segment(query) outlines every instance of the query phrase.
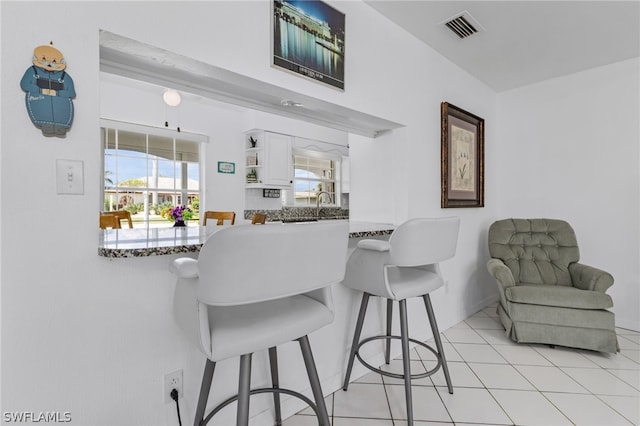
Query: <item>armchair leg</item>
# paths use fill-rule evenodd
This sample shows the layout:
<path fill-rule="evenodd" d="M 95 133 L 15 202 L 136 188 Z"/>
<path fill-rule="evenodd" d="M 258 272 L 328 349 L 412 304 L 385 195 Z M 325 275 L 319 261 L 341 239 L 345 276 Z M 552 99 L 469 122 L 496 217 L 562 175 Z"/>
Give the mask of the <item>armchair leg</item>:
<path fill-rule="evenodd" d="M 316 406 L 319 419 L 318 418 L 320 426 L 330 426 L 330 423 L 319 378 L 317 372 L 308 338 L 306 335 L 298 339 L 305 364 Z"/>
<path fill-rule="evenodd" d="M 276 347 L 271 347 L 273 348 L 269 348 L 269 356 L 271 372 L 272 385 L 273 389 L 279 389 L 278 369 L 277 360 L 277 352 Z M 280 400 L 279 393 L 275 392 L 274 391 L 273 395 L 275 410 L 275 418 L 276 426 L 281 426 L 282 422 Z"/>
<path fill-rule="evenodd" d="M 240 371 L 239 375 L 238 398 L 237 413 L 236 422 L 237 426 L 248 426 L 249 416 L 250 378 L 251 380 L 251 360 L 252 354 L 245 354 L 240 356 Z"/>
<path fill-rule="evenodd" d="M 349 358 L 347 368 L 343 385 L 343 390 L 346 391 L 348 387 L 354 361 L 356 353 L 358 347 L 363 324 L 367 308 L 368 301 L 370 296 L 368 293 L 363 293 L 359 314 L 357 320 Z"/>
<path fill-rule="evenodd" d="M 207 358 L 203 376 L 200 393 L 196 411 L 194 421 L 194 426 L 201 426 L 203 423 L 206 406 L 212 382 L 212 379 L 215 368 L 216 363 L 208 359 Z"/>
<path fill-rule="evenodd" d="M 447 385 L 449 394 L 453 394 L 454 393 L 452 384 L 446 360 L 445 355 L 438 328 L 432 305 L 430 299 L 430 294 L 424 294 L 423 298 L 429 321 L 431 327 L 435 342 L 438 355 L 440 359 L 443 371 Z"/>
<path fill-rule="evenodd" d="M 386 327 L 386 336 L 390 338 L 392 330 L 393 299 L 387 299 Z M 387 337 L 385 344 L 386 344 L 385 351 L 385 362 L 387 365 L 390 364 L 390 353 L 391 339 Z"/>
<path fill-rule="evenodd" d="M 413 421 L 412 399 L 411 380 L 410 355 L 409 347 L 408 326 L 406 299 L 404 299 L 399 301 L 400 313 L 400 322 L 402 347 L 403 369 L 406 401 L 407 419 L 407 426 L 413 426 Z"/>

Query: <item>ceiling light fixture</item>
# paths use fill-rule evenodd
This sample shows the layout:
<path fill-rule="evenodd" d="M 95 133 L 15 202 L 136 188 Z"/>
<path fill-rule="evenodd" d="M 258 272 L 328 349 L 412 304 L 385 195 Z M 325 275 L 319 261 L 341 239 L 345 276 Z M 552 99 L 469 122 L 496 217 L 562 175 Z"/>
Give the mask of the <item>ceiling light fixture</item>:
<path fill-rule="evenodd" d="M 304 105 L 301 103 L 296 102 L 289 100 L 282 100 L 281 103 L 282 106 L 287 107 L 301 107 Z"/>
<path fill-rule="evenodd" d="M 181 101 L 181 97 L 179 92 L 175 90 L 171 89 L 166 89 L 163 94 L 163 99 L 166 104 L 174 107 L 179 105 Z"/>

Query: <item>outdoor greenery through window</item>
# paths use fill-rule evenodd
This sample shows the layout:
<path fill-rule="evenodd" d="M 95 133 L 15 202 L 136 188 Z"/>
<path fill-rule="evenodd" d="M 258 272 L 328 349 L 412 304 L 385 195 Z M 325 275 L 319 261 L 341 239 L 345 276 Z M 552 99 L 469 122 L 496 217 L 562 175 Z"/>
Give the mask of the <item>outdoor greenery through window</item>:
<path fill-rule="evenodd" d="M 101 134 L 104 157 L 104 172 L 103 211 L 127 210 L 131 213 L 135 227 L 168 227 L 174 225 L 168 211 L 175 206 L 186 205 L 193 213 L 191 220 L 198 220 L 201 188 L 200 181 L 200 154 L 201 142 L 206 141 L 206 136 L 177 132 L 167 129 L 149 127 L 103 120 Z"/>
<path fill-rule="evenodd" d="M 305 150 L 294 150 L 294 178 L 295 206 L 315 206 L 319 192 L 327 192 L 329 196 L 323 194 L 320 201 L 324 205 L 337 206 L 336 195 L 336 166 L 338 163 L 336 159 L 324 153 Z"/>

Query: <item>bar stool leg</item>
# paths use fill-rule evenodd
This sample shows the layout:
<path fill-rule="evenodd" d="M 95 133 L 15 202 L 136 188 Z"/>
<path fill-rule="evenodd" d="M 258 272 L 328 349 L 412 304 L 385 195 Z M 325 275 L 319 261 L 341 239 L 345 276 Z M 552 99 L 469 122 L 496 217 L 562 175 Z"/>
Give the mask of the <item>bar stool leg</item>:
<path fill-rule="evenodd" d="M 438 352 L 448 388 L 448 392 L 452 394 L 454 393 L 452 384 L 446 360 L 443 347 L 441 340 L 439 331 L 437 325 L 436 319 L 434 313 L 429 294 L 425 294 L 423 297 L 428 317 L 434 338 L 435 344 Z"/>
<path fill-rule="evenodd" d="M 215 368 L 216 363 L 208 359 L 207 358 L 203 376 L 200 393 L 196 411 L 194 421 L 194 426 L 201 426 L 203 421 L 209 394 L 212 382 L 212 379 Z"/>
<path fill-rule="evenodd" d="M 277 360 L 277 352 L 276 347 L 271 347 L 273 348 L 269 348 L 269 356 L 271 372 L 272 385 L 273 389 L 279 389 L 278 369 Z M 276 426 L 281 426 L 282 422 L 281 413 L 280 397 L 279 393 L 275 392 L 274 391 L 273 395 L 275 410 L 275 418 Z"/>
<path fill-rule="evenodd" d="M 343 390 L 346 391 L 348 387 L 350 377 L 357 349 L 359 342 L 363 324 L 366 312 L 368 302 L 370 295 L 367 293 L 363 293 L 359 314 L 357 320 L 348 363 L 345 378 L 343 385 Z"/>
<path fill-rule="evenodd" d="M 393 299 L 387 299 L 386 328 L 387 326 L 386 332 L 386 336 L 390 338 L 392 330 Z M 385 362 L 387 365 L 390 364 L 390 353 L 391 339 L 387 338 L 385 344 L 386 342 L 385 357 Z"/>
<path fill-rule="evenodd" d="M 401 341 L 402 345 L 403 371 L 405 388 L 407 416 L 407 422 L 408 426 L 413 426 L 413 420 L 412 398 L 411 381 L 410 356 L 409 348 L 408 325 L 407 315 L 406 299 L 405 299 L 399 301 L 400 315 Z"/>
<path fill-rule="evenodd" d="M 240 356 L 240 368 L 239 377 L 238 396 L 237 413 L 236 422 L 237 426 L 248 426 L 249 416 L 250 378 L 251 380 L 251 360 L 252 354 L 245 354 Z"/>
<path fill-rule="evenodd" d="M 320 426 L 331 426 L 330 423 L 319 378 L 317 372 L 308 338 L 306 335 L 298 339 L 309 379 L 317 408 Z"/>

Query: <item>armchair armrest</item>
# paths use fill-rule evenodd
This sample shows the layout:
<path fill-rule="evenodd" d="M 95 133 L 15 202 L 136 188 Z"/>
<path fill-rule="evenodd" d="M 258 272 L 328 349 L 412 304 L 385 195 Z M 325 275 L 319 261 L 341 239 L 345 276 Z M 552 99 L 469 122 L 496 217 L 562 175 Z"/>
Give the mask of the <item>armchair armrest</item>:
<path fill-rule="evenodd" d="M 498 259 L 492 258 L 487 263 L 487 267 L 490 274 L 496 279 L 503 289 L 507 287 L 515 286 L 515 280 L 511 271 L 502 261 Z"/>
<path fill-rule="evenodd" d="M 608 288 L 613 285 L 614 279 L 612 275 L 607 272 L 600 269 L 579 263 L 573 263 L 569 265 L 569 271 L 572 281 L 574 287 L 584 290 L 598 291 L 599 292 L 605 293 Z"/>
<path fill-rule="evenodd" d="M 174 274 L 181 278 L 196 278 L 199 276 L 198 263 L 197 259 L 187 258 L 178 258 L 173 261 L 169 266 L 169 271 Z"/>

